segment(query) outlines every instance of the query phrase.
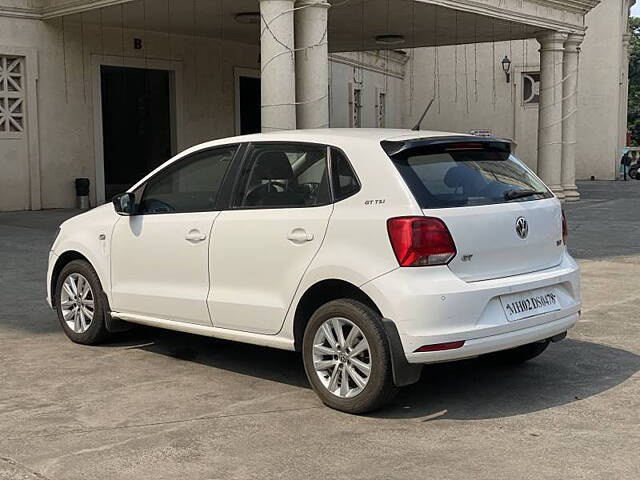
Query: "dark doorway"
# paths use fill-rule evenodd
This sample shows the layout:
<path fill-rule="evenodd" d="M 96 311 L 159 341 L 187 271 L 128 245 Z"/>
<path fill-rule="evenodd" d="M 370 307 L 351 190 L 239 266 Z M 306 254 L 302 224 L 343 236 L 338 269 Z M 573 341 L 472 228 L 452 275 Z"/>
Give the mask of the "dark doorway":
<path fill-rule="evenodd" d="M 117 194 L 123 192 L 149 172 L 170 158 L 172 154 L 171 131 L 170 76 L 169 71 L 125 67 L 101 66 L 102 112 L 103 126 L 105 197 L 107 201 Z"/>
<path fill-rule="evenodd" d="M 240 115 L 240 134 L 245 135 L 245 134 L 258 133 L 261 131 L 261 86 L 259 78 L 240 76 L 239 79 Z"/>

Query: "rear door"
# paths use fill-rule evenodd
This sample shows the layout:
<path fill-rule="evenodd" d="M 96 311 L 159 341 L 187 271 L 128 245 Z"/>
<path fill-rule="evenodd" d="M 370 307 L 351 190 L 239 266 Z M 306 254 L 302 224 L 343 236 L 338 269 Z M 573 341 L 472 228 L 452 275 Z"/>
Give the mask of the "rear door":
<path fill-rule="evenodd" d="M 333 207 L 331 203 L 326 146 L 290 143 L 286 144 L 265 144 L 251 145 L 237 185 L 230 209 L 221 212 L 213 227 L 210 254 L 211 289 L 208 302 L 214 326 L 263 334 L 276 334 L 280 329 L 302 276 L 321 246 Z"/>
<path fill-rule="evenodd" d="M 206 301 L 209 290 L 209 270 L 208 263 L 210 232 L 219 211 L 217 199 L 223 179 L 237 148 L 232 146 L 202 151 L 181 159 L 152 177 L 136 191 L 139 214 L 122 218 L 116 223 L 111 242 L 112 307 L 115 311 L 196 324 L 211 325 Z"/>
<path fill-rule="evenodd" d="M 511 276 L 551 268 L 561 263 L 564 246 L 562 242 L 562 213 L 560 203 L 547 188 L 525 165 L 510 154 L 508 144 L 500 142 L 470 140 L 441 141 L 436 145 L 405 145 L 405 149 L 391 157 L 422 208 L 425 215 L 441 218 L 449 228 L 457 248 L 457 255 L 448 266 L 464 281 L 476 281 Z"/>

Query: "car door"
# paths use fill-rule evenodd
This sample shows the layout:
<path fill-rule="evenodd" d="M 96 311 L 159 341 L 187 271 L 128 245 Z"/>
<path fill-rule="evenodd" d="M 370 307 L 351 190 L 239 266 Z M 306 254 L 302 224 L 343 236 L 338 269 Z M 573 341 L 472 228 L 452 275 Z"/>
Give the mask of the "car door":
<path fill-rule="evenodd" d="M 326 146 L 290 143 L 284 144 L 260 143 L 249 146 L 229 210 L 222 211 L 213 226 L 210 253 L 211 289 L 208 302 L 214 326 L 256 333 L 273 334 L 280 330 L 293 297 L 305 271 L 322 244 L 332 210 Z"/>
<path fill-rule="evenodd" d="M 136 191 L 137 214 L 121 218 L 115 226 L 111 243 L 112 309 L 119 312 L 211 326 L 206 300 L 209 290 L 209 268 L 208 263 L 210 232 L 219 211 L 217 203 L 223 180 L 237 149 L 236 145 L 197 152 L 175 162 L 152 177 Z"/>

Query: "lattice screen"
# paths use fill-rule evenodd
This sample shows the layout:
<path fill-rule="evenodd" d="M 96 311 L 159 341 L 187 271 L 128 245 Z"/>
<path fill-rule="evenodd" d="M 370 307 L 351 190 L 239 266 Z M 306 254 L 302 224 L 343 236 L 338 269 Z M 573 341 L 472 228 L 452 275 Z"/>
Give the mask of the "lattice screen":
<path fill-rule="evenodd" d="M 23 133 L 25 126 L 25 110 L 24 112 L 25 98 L 24 57 L 14 56 L 0 55 L 0 137 L 4 135 L 14 135 Z"/>

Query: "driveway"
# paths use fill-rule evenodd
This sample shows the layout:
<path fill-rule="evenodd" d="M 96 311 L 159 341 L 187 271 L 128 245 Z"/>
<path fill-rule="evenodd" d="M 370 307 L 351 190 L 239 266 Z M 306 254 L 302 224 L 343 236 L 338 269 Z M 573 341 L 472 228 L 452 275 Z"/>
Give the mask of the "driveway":
<path fill-rule="evenodd" d="M 571 228 L 570 245 L 583 267 L 584 316 L 566 341 L 553 345 L 545 355 L 521 367 L 498 367 L 480 359 L 425 368 L 420 383 L 402 390 L 394 405 L 371 416 L 350 416 L 323 407 L 308 386 L 298 354 L 146 328 L 121 336 L 119 342 L 97 347 L 78 346 L 67 341 L 43 298 L 47 251 L 58 223 L 74 212 L 54 211 L 0 214 L 0 480 L 11 479 L 327 479 L 452 478 L 477 479 L 637 478 L 640 465 L 640 319 L 638 314 L 640 275 L 640 182 L 591 182 L 580 185 L 584 200 L 566 207 Z"/>

